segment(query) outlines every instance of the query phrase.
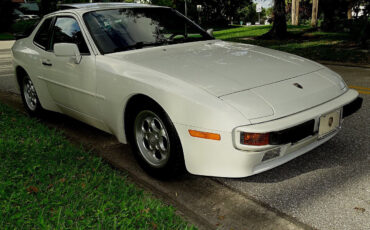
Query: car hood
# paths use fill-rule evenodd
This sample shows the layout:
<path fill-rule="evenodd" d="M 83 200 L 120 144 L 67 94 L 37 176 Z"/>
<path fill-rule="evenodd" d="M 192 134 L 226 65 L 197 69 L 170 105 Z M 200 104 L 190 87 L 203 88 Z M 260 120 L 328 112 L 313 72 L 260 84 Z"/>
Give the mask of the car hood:
<path fill-rule="evenodd" d="M 258 87 L 289 79 L 325 68 L 319 64 L 291 54 L 252 45 L 213 40 L 211 41 L 205 41 L 173 45 L 109 54 L 107 56 L 118 59 L 151 69 L 186 82 L 201 88 L 218 97 L 249 89 Z"/>
<path fill-rule="evenodd" d="M 231 105 L 239 111 L 253 124 L 259 123 L 280 118 L 306 110 L 324 103 L 333 99 L 341 95 L 346 92 L 347 88 L 345 84 L 339 75 L 328 69 L 324 69 L 283 81 L 235 93 L 221 97 L 222 100 Z"/>

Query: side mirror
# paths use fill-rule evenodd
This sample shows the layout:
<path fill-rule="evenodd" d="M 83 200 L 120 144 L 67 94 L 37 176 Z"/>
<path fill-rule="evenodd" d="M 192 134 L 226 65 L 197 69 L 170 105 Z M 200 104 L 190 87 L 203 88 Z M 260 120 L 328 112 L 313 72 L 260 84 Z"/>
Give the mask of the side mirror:
<path fill-rule="evenodd" d="M 213 32 L 215 31 L 212 29 L 208 29 L 207 32 L 211 37 L 214 37 Z"/>
<path fill-rule="evenodd" d="M 56 56 L 61 57 L 72 57 L 75 59 L 75 63 L 78 64 L 81 62 L 82 57 L 76 44 L 70 43 L 57 43 L 55 44 L 54 45 L 54 52 Z"/>

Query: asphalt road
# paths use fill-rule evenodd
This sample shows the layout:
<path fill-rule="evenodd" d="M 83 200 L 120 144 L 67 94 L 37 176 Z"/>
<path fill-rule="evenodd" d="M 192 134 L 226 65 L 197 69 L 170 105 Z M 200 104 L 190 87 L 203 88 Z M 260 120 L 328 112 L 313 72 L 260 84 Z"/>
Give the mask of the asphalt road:
<path fill-rule="evenodd" d="M 205 181 L 215 180 L 236 191 L 292 217 L 306 224 L 319 229 L 370 229 L 370 68 L 364 68 L 333 66 L 328 66 L 344 77 L 348 85 L 359 90 L 364 100 L 363 108 L 357 113 L 346 119 L 342 131 L 334 138 L 322 146 L 277 168 L 258 175 L 242 179 L 200 178 Z M 14 84 L 13 71 L 11 67 L 9 50 L 0 50 L 0 90 L 14 92 L 18 92 Z M 197 176 L 195 180 L 200 180 Z"/>
<path fill-rule="evenodd" d="M 266 204 L 309 225 L 319 229 L 351 229 L 355 230 L 370 229 L 370 68 L 364 68 L 333 66 L 327 66 L 342 76 L 350 87 L 358 89 L 364 99 L 363 108 L 357 113 L 345 119 L 342 131 L 335 137 L 325 144 L 281 166 L 261 174 L 242 179 L 217 179 L 226 185 L 238 191 Z"/>

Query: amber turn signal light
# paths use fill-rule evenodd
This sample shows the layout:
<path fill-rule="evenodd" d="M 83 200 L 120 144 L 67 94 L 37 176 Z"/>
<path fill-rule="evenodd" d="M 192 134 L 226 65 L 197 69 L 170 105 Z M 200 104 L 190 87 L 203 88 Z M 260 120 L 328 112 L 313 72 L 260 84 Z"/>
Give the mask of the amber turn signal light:
<path fill-rule="evenodd" d="M 252 145 L 257 146 L 268 145 L 269 143 L 269 133 L 249 133 L 241 132 L 240 139 L 240 143 L 246 145 Z"/>
<path fill-rule="evenodd" d="M 193 137 L 208 139 L 215 140 L 221 140 L 221 136 L 219 134 L 213 133 L 204 132 L 193 130 L 189 130 L 189 134 Z"/>

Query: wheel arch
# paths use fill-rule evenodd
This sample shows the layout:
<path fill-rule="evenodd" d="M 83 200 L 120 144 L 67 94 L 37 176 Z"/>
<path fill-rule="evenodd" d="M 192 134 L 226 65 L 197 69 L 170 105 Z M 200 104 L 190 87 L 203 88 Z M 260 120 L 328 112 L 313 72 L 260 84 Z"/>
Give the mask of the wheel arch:
<path fill-rule="evenodd" d="M 151 97 L 143 94 L 135 94 L 129 98 L 126 104 L 124 114 L 124 130 L 128 143 L 132 144 L 134 154 L 141 166 L 152 176 L 162 178 L 171 178 L 182 174 L 186 171 L 185 160 L 182 144 L 178 131 L 169 115 L 161 104 Z M 171 149 L 168 149 L 167 153 L 169 157 L 159 168 L 155 167 L 149 166 L 147 158 L 144 157 L 145 153 L 140 150 L 140 145 L 135 143 L 137 139 L 134 135 L 134 129 L 137 116 L 142 110 L 148 110 L 155 114 L 161 122 L 163 127 L 166 129 L 166 138 L 168 142 L 171 142 Z"/>
<path fill-rule="evenodd" d="M 132 133 L 129 130 L 131 126 L 130 125 L 130 121 L 132 121 L 135 109 L 135 105 L 138 103 L 153 103 L 165 112 L 168 117 L 169 117 L 168 113 L 165 110 L 158 102 L 149 96 L 139 93 L 140 94 L 135 94 L 133 95 L 128 99 L 123 112 L 123 120 L 124 134 L 126 138 L 127 142 L 129 142 L 132 137 Z"/>
<path fill-rule="evenodd" d="M 15 69 L 16 79 L 19 90 L 21 90 L 21 86 L 23 77 L 28 75 L 27 71 L 21 66 L 19 64 Z"/>

